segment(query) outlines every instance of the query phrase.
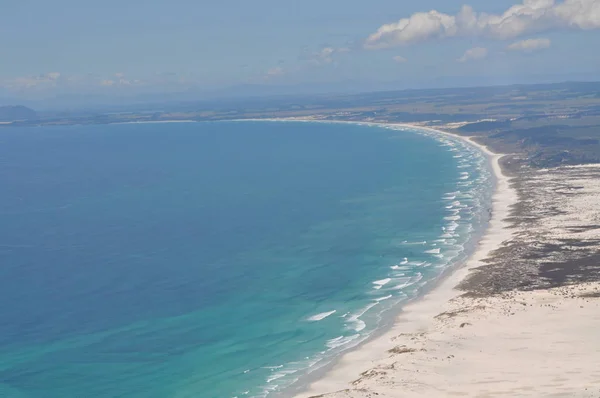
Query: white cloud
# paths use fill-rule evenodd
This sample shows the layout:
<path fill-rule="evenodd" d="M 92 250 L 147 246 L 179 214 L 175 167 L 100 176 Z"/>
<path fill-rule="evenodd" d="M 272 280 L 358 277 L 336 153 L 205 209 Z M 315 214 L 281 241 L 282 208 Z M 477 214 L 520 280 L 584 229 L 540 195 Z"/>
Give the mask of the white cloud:
<path fill-rule="evenodd" d="M 407 62 L 407 59 L 405 57 L 399 56 L 394 56 L 392 59 L 397 63 L 403 63 Z"/>
<path fill-rule="evenodd" d="M 7 80 L 3 82 L 3 86 L 9 89 L 13 90 L 17 90 L 37 88 L 47 88 L 56 86 L 61 76 L 60 72 L 51 72 L 35 76 L 30 76 L 18 77 L 11 79 Z"/>
<path fill-rule="evenodd" d="M 434 11 L 426 13 L 418 13 L 414 14 L 409 18 L 402 19 L 396 23 L 389 24 L 381 26 L 377 31 L 368 37 L 365 43 L 366 48 L 373 49 L 391 47 L 397 44 L 408 43 L 417 43 L 431 39 L 441 38 L 449 36 L 454 36 L 456 33 L 456 25 L 454 17 Z"/>
<path fill-rule="evenodd" d="M 314 58 L 313 59 L 318 63 L 322 63 L 329 64 L 333 62 L 333 58 L 332 58 L 336 51 L 334 48 L 330 47 L 324 47 L 318 52 L 314 54 Z"/>
<path fill-rule="evenodd" d="M 574 29 L 585 30 L 600 29 L 600 0 L 566 0 L 559 2 L 552 0 L 524 0 L 521 4 L 514 5 L 501 14 L 476 13 L 471 6 L 464 5 L 458 14 L 451 15 L 435 11 L 415 13 L 408 18 L 404 18 L 394 23 L 383 25 L 365 40 L 364 47 L 368 49 L 377 49 L 418 43 L 426 41 L 461 36 L 481 36 L 499 40 L 513 39 L 527 34 L 558 29 Z"/>
<path fill-rule="evenodd" d="M 334 47 L 327 46 L 322 48 L 317 52 L 312 53 L 304 57 L 312 63 L 316 65 L 320 65 L 331 64 L 334 62 L 335 58 L 338 54 L 346 53 L 350 51 L 350 49 L 345 47 L 336 48 Z"/>
<path fill-rule="evenodd" d="M 283 68 L 281 67 L 276 67 L 269 69 L 267 72 L 267 77 L 271 77 L 280 76 L 284 74 L 285 72 Z"/>
<path fill-rule="evenodd" d="M 34 76 L 22 76 L 0 81 L 0 87 L 16 92 L 40 92 L 98 87 L 107 87 L 120 88 L 128 86 L 141 86 L 146 84 L 145 80 L 133 79 L 125 79 L 122 74 L 114 74 L 118 77 L 105 77 L 93 75 L 63 75 L 58 72 L 52 72 Z M 160 83 L 155 80 L 154 83 Z"/>
<path fill-rule="evenodd" d="M 196 86 L 196 81 L 192 79 L 184 79 L 184 77 L 173 74 L 154 74 L 139 78 L 135 78 L 118 74 L 100 75 L 94 74 L 68 75 L 52 72 L 34 76 L 22 76 L 5 79 L 0 79 L 0 91 L 5 90 L 12 94 L 37 98 L 59 94 L 70 93 L 105 93 L 109 92 L 128 93 L 155 92 L 159 90 L 169 91 Z"/>
<path fill-rule="evenodd" d="M 546 38 L 538 38 L 534 39 L 529 39 L 515 42 L 506 47 L 508 50 L 513 51 L 532 52 L 543 49 L 549 48 L 551 44 L 550 40 Z"/>
<path fill-rule="evenodd" d="M 476 47 L 466 51 L 462 57 L 458 59 L 458 62 L 466 62 L 472 60 L 480 60 L 486 58 L 488 54 L 488 50 L 485 48 L 480 47 Z"/>
<path fill-rule="evenodd" d="M 53 81 L 54 81 L 60 78 L 61 74 L 58 72 L 51 72 L 44 75 L 43 76 L 47 79 Z"/>

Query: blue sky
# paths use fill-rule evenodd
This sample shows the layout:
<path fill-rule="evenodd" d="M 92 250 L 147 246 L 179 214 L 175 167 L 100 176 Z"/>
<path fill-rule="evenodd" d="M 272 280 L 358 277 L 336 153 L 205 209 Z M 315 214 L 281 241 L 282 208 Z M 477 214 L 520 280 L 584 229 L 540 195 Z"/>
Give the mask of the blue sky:
<path fill-rule="evenodd" d="M 522 79 L 559 79 L 595 76 L 600 67 L 600 0 L 472 0 L 368 1 L 346 0 L 255 0 L 199 0 L 107 0 L 94 2 L 79 0 L 3 0 L 0 15 L 0 48 L 3 52 L 0 67 L 0 90 L 13 96 L 31 97 L 61 93 L 136 93 L 218 88 L 243 84 L 287 85 L 324 84 L 349 81 L 379 83 L 392 82 L 398 87 L 430 86 L 449 79 L 459 85 L 469 81 L 501 83 L 516 77 Z"/>

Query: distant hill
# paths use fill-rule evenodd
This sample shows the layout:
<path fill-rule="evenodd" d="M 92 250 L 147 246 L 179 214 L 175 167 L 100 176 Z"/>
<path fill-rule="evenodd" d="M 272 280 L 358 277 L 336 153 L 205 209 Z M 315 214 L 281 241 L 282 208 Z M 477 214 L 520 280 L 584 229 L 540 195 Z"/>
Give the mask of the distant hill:
<path fill-rule="evenodd" d="M 32 109 L 28 108 L 24 106 L 0 106 L 0 122 L 7 122 L 21 120 L 26 120 L 35 119 L 37 116 L 36 112 Z"/>

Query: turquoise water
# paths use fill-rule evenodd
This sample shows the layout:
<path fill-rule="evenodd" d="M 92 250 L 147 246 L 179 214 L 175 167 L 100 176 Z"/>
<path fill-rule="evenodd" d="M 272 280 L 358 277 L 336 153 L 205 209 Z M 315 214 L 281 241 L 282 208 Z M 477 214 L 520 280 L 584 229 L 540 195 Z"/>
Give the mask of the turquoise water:
<path fill-rule="evenodd" d="M 466 255 L 475 235 L 485 226 L 491 181 L 484 157 L 472 148 L 449 138 L 363 125 L 266 122 L 219 122 L 53 127 L 0 129 L 0 316 L 0 397 L 264 397 L 282 390 L 302 376 L 328 363 L 336 355 L 365 340 L 392 315 L 399 303 L 415 296 L 424 285 Z"/>

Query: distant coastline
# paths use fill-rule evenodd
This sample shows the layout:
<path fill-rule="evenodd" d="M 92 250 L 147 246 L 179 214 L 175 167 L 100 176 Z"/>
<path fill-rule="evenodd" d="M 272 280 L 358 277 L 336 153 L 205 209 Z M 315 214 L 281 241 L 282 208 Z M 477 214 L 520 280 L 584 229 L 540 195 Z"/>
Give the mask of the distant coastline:
<path fill-rule="evenodd" d="M 119 122 L 109 123 L 112 124 L 120 125 L 125 124 L 152 124 L 173 123 L 195 123 L 199 121 L 191 120 L 158 120 L 156 121 L 139 121 L 123 122 Z"/>
<path fill-rule="evenodd" d="M 134 122 L 217 121 L 278 118 L 289 119 L 337 120 L 363 122 L 412 124 L 477 137 L 477 141 L 500 153 L 521 153 L 526 155 L 526 162 L 537 168 L 596 163 L 600 162 L 600 136 L 598 130 L 600 115 L 600 98 L 598 94 L 598 83 L 563 82 L 551 84 L 390 91 L 350 94 L 245 98 L 209 101 L 189 101 L 178 103 L 135 104 L 87 109 L 33 111 L 29 114 L 19 115 L 12 111 L 0 128 L 47 126 L 99 125 Z"/>

